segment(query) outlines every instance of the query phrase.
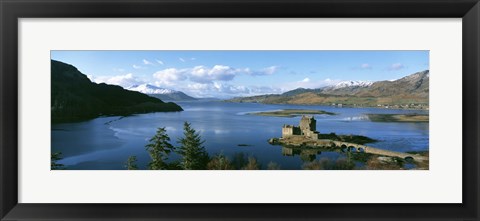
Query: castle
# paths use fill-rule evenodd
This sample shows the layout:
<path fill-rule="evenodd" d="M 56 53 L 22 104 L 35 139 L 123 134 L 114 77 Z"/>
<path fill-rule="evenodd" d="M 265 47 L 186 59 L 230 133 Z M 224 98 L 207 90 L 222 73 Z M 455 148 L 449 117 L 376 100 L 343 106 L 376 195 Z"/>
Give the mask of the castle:
<path fill-rule="evenodd" d="M 302 116 L 299 126 L 287 125 L 283 125 L 282 130 L 282 138 L 290 137 L 295 136 L 304 137 L 316 140 L 319 138 L 319 133 L 316 129 L 316 121 L 313 116 Z"/>

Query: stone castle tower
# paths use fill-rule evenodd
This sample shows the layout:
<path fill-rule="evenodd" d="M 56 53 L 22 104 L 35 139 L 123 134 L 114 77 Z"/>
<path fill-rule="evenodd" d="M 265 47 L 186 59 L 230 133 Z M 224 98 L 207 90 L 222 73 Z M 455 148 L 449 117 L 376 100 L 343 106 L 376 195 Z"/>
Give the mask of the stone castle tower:
<path fill-rule="evenodd" d="M 299 126 L 288 125 L 284 125 L 282 128 L 282 137 L 301 136 L 307 137 L 313 139 L 318 139 L 319 134 L 320 133 L 316 131 L 316 121 L 313 116 L 302 116 Z"/>
<path fill-rule="evenodd" d="M 302 116 L 301 120 L 300 121 L 300 125 L 299 125 L 302 132 L 305 131 L 316 131 L 316 121 L 313 116 Z"/>

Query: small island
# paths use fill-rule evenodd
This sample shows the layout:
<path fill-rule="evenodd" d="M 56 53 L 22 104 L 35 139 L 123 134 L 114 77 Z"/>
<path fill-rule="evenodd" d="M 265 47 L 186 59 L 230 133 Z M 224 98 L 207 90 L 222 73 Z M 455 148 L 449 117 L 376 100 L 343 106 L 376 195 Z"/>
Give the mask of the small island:
<path fill-rule="evenodd" d="M 321 114 L 330 115 L 335 115 L 335 113 L 325 111 L 321 110 L 317 110 L 297 109 L 285 109 L 283 110 L 270 111 L 260 112 L 255 112 L 249 113 L 247 114 L 253 115 L 264 116 L 283 117 L 293 117 L 301 115 L 307 115 L 305 114 L 312 115 L 323 115 Z"/>
<path fill-rule="evenodd" d="M 299 126 L 289 125 L 284 125 L 282 128 L 282 138 L 271 138 L 268 142 L 273 145 L 281 145 L 285 147 L 294 148 L 308 149 L 312 150 L 317 149 L 338 149 L 342 151 L 360 153 L 365 153 L 373 155 L 398 158 L 404 160 L 411 160 L 419 162 L 423 162 L 428 161 L 428 157 L 426 156 L 414 153 L 406 153 L 380 149 L 365 145 L 367 143 L 377 142 L 375 140 L 367 137 L 355 135 L 341 135 L 339 136 L 333 133 L 329 134 L 321 134 L 316 129 L 316 121 L 313 116 L 302 116 Z"/>
<path fill-rule="evenodd" d="M 241 143 L 243 144 L 239 144 L 236 146 L 243 147 L 249 147 L 254 145 L 246 144 Z"/>
<path fill-rule="evenodd" d="M 429 122 L 429 115 L 427 114 L 367 114 L 368 117 L 371 121 L 376 122 Z"/>

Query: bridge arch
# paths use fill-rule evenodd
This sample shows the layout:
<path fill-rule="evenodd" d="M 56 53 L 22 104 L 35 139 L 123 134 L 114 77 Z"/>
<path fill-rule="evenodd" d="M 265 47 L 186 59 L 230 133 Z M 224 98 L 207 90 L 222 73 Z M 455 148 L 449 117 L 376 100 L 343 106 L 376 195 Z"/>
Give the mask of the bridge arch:
<path fill-rule="evenodd" d="M 356 147 L 354 146 L 348 146 L 348 152 L 356 152 Z"/>
<path fill-rule="evenodd" d="M 343 144 L 341 144 L 340 147 L 342 152 L 346 152 L 348 149 L 347 150 L 347 145 Z"/>

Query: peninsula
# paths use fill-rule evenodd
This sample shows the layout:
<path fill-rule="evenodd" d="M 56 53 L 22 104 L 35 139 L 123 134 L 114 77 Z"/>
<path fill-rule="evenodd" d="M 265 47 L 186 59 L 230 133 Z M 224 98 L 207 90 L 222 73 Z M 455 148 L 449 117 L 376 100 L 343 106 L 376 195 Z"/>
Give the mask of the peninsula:
<path fill-rule="evenodd" d="M 429 123 L 429 115 L 427 114 L 367 114 L 368 117 L 371 121 L 376 122 L 425 122 Z"/>
<path fill-rule="evenodd" d="M 321 110 L 315 110 L 295 109 L 285 109 L 283 110 L 272 111 L 258 112 L 253 112 L 248 114 L 253 115 L 264 116 L 283 117 L 293 117 L 306 114 L 315 115 L 313 114 L 319 115 L 323 114 L 328 115 L 335 115 L 335 113 L 325 111 Z"/>

